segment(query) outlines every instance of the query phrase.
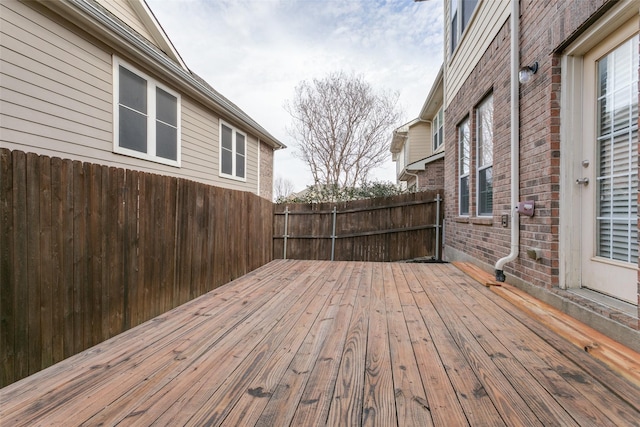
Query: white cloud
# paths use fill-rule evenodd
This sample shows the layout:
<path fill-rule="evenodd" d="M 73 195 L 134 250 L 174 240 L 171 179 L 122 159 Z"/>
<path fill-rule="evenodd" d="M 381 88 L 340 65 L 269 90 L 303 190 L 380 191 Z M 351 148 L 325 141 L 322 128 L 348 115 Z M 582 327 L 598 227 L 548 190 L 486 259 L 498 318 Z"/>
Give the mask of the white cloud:
<path fill-rule="evenodd" d="M 290 148 L 276 153 L 275 174 L 295 182 L 296 190 L 302 189 L 312 180 L 306 166 L 292 156 L 295 143 L 285 131 L 291 120 L 282 105 L 293 96 L 295 87 L 303 80 L 322 77 L 332 71 L 343 70 L 360 74 L 378 90 L 398 91 L 406 120 L 416 117 L 428 93 L 442 61 L 442 1 L 415 3 L 409 0 L 280 0 L 146 0 L 189 68 L 203 78 Z M 395 181 L 395 170 L 390 159 L 388 165 L 376 172 L 376 179 Z"/>

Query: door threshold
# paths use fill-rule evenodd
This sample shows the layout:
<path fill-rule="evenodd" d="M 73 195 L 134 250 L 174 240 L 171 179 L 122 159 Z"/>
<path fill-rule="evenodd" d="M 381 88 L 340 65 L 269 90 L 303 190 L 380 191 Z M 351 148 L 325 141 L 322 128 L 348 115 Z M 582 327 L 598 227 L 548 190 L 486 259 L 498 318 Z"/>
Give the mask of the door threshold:
<path fill-rule="evenodd" d="M 590 289 L 584 288 L 572 288 L 565 291 L 572 293 L 586 299 L 596 303 L 610 308 L 625 314 L 633 318 L 638 318 L 638 306 Z"/>

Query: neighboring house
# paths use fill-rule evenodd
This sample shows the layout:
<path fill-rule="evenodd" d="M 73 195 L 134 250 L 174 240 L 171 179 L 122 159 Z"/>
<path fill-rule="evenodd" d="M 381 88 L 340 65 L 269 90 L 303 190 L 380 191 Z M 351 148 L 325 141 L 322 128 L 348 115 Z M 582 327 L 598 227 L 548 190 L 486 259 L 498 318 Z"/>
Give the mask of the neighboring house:
<path fill-rule="evenodd" d="M 549 1 L 469 0 L 445 0 L 445 44 L 444 75 L 446 215 L 445 254 L 447 260 L 466 260 L 506 276 L 509 281 L 637 350 L 640 346 L 638 297 L 638 62 L 639 0 L 553 0 Z"/>
<path fill-rule="evenodd" d="M 273 173 L 273 151 L 285 147 L 251 118 L 189 70 L 143 0 L 90 0 L 34 1 L 4 0 L 0 3 L 1 53 L 0 144 L 11 149 L 190 179 L 212 185 L 256 193 L 268 199 L 272 197 Z"/>
<path fill-rule="evenodd" d="M 444 129 L 443 98 L 443 69 L 441 68 L 436 78 L 433 86 L 422 108 L 419 117 L 394 130 L 391 142 L 392 159 L 396 164 L 396 175 L 398 183 L 405 183 L 407 188 L 426 191 L 431 190 L 436 190 L 444 188 Z"/>

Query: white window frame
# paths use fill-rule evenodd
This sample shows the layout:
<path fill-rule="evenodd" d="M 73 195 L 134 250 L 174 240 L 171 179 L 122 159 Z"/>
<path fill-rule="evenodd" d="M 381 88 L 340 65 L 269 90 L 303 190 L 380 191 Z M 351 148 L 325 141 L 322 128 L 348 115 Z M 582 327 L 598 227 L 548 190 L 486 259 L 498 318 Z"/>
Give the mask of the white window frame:
<path fill-rule="evenodd" d="M 225 178 L 243 182 L 247 182 L 247 167 L 248 145 L 248 137 L 246 133 L 241 131 L 237 128 L 227 122 L 220 120 L 219 123 L 219 176 Z M 222 154 L 223 150 L 222 143 L 222 125 L 230 129 L 231 129 L 232 137 L 232 174 L 223 173 L 222 168 Z M 237 137 L 238 133 L 244 137 L 244 176 L 242 177 L 237 176 Z"/>
<path fill-rule="evenodd" d="M 113 55 L 113 152 L 124 155 L 176 167 L 181 167 L 181 98 L 180 94 L 162 84 L 137 68 L 117 57 Z M 142 152 L 120 146 L 119 136 L 120 124 L 120 117 L 119 110 L 120 102 L 119 98 L 120 76 L 120 66 L 135 74 L 147 82 L 147 152 Z M 176 112 L 177 116 L 176 121 L 177 124 L 176 129 L 177 138 L 176 143 L 176 160 L 169 159 L 162 157 L 156 155 L 156 88 L 163 90 L 176 98 Z"/>
<path fill-rule="evenodd" d="M 457 140 L 458 148 L 458 203 L 458 215 L 461 217 L 469 217 L 471 210 L 471 184 L 470 180 L 471 172 L 471 137 L 470 118 L 466 117 L 457 127 L 458 141 Z M 461 135 L 465 126 L 467 132 L 468 156 L 468 171 L 464 172 L 462 169 L 462 150 L 460 149 L 462 141 Z M 462 187 L 461 183 L 464 178 L 467 178 L 468 194 L 467 193 L 468 199 L 467 212 L 462 213 Z"/>
<path fill-rule="evenodd" d="M 449 39 L 449 51 L 452 55 L 459 45 L 465 30 L 471 21 L 474 14 L 481 0 L 476 0 L 473 10 L 469 16 L 469 20 L 465 23 L 463 23 L 465 4 L 465 0 L 449 0 L 449 8 L 448 25 L 450 29 Z M 456 18 L 454 23 L 452 14 L 455 9 Z M 454 36 L 455 38 L 455 44 L 454 41 Z"/>
<path fill-rule="evenodd" d="M 491 126 L 494 127 L 493 110 L 493 94 L 486 96 L 476 109 L 476 181 L 476 216 L 491 217 L 493 212 L 488 213 L 488 212 L 481 213 L 480 211 L 481 199 L 480 194 L 482 190 L 480 186 L 480 173 L 485 170 L 493 167 L 494 160 L 493 151 L 494 142 L 493 137 L 494 133 L 492 127 L 491 132 L 491 162 L 485 164 L 481 155 L 481 150 L 485 149 L 485 141 L 483 137 L 484 133 L 482 127 L 483 120 L 481 116 L 484 110 L 484 107 L 490 100 L 492 105 L 491 108 Z"/>
<path fill-rule="evenodd" d="M 434 153 L 443 146 L 444 141 L 443 126 L 443 107 L 441 107 L 433 118 L 432 121 L 432 143 Z"/>

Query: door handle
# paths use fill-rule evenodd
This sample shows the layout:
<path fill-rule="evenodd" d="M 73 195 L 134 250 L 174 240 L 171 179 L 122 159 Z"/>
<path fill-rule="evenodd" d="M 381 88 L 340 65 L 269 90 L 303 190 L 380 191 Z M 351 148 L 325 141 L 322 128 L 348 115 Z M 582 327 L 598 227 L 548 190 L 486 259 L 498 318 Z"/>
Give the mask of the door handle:
<path fill-rule="evenodd" d="M 585 177 L 584 178 L 580 178 L 576 179 L 576 184 L 580 185 L 584 185 L 584 186 L 588 185 L 589 181 L 589 178 Z"/>

